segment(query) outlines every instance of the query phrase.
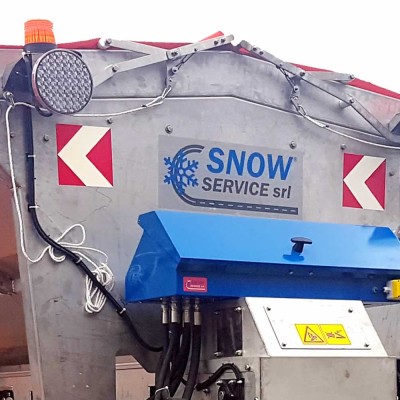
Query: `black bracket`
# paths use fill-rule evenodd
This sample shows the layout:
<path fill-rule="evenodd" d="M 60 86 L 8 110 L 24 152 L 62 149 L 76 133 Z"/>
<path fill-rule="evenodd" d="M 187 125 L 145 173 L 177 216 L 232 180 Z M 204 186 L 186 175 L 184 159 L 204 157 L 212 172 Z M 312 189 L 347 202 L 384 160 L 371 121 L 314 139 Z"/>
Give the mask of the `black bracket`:
<path fill-rule="evenodd" d="M 308 238 L 302 237 L 293 237 L 292 239 L 291 237 L 291 242 L 294 243 L 292 250 L 300 254 L 303 252 L 304 246 L 304 245 L 308 244 L 312 244 L 312 240 Z"/>

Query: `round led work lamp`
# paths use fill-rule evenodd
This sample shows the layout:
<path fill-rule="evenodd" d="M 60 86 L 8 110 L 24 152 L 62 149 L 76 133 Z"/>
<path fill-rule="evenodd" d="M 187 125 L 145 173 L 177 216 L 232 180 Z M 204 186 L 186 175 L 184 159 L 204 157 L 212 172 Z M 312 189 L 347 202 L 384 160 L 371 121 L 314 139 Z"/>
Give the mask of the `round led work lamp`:
<path fill-rule="evenodd" d="M 32 73 L 32 86 L 36 99 L 41 106 L 52 112 L 63 114 L 73 114 L 79 112 L 87 105 L 91 98 L 93 89 L 93 82 L 91 74 L 87 65 L 78 54 L 70 50 L 58 49 L 54 49 L 49 51 L 41 56 L 34 65 Z"/>

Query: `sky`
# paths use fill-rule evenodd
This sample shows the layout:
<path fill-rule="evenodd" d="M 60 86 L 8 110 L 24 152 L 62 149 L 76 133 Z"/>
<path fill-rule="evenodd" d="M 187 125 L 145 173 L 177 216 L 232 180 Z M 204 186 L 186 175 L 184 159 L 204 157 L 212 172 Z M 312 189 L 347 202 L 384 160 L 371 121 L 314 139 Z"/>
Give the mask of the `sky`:
<path fill-rule="evenodd" d="M 236 36 L 234 43 L 246 40 L 285 61 L 346 73 L 352 73 L 358 78 L 400 93 L 400 56 L 398 48 L 399 30 L 400 0 L 258 0 L 232 1 L 203 0 L 199 2 L 187 0 L 118 0 L 114 1 L 72 0 L 59 1 L 51 0 L 33 0 L 3 1 L 0 28 L 0 44 L 24 44 L 24 22 L 30 19 L 47 19 L 52 20 L 57 43 L 63 43 L 102 37 L 125 40 L 173 42 L 192 42 L 200 40 L 218 31 Z"/>

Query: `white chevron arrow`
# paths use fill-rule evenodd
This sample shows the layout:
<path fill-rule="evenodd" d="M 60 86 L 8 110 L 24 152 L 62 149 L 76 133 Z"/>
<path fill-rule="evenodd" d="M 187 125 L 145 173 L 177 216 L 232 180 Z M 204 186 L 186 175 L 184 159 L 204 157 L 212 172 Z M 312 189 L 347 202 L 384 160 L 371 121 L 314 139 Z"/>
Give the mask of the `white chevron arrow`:
<path fill-rule="evenodd" d="M 88 154 L 109 130 L 109 128 L 105 127 L 82 126 L 78 131 L 63 148 L 58 154 L 58 155 L 64 162 L 78 177 L 86 186 L 107 187 L 113 187 L 110 183 L 87 157 Z"/>
<path fill-rule="evenodd" d="M 379 210 L 383 210 L 383 208 L 366 184 L 366 181 L 386 159 L 384 158 L 374 157 L 368 156 L 364 156 L 349 173 L 344 179 L 344 181 L 349 189 L 357 200 L 363 209 Z"/>

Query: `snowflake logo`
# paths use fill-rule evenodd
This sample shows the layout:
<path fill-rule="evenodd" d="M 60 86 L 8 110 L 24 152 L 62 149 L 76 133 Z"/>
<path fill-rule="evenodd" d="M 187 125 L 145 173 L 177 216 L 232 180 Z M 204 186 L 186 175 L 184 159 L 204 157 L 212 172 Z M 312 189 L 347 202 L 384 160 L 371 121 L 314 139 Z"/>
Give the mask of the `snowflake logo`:
<path fill-rule="evenodd" d="M 185 194 L 186 188 L 191 186 L 195 187 L 199 185 L 198 180 L 195 176 L 195 172 L 198 168 L 200 162 L 193 160 L 189 160 L 183 150 L 180 150 L 172 160 L 171 157 L 164 157 L 164 163 L 168 169 L 168 174 L 164 176 L 164 181 L 165 183 L 173 185 L 177 191 L 179 195 Z"/>

